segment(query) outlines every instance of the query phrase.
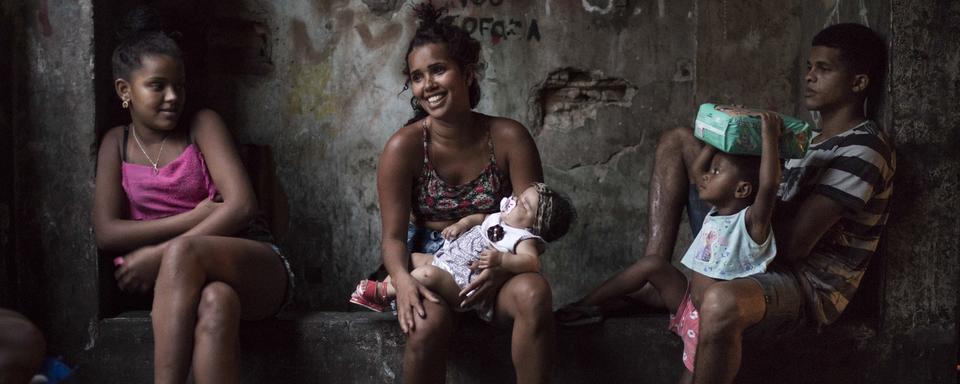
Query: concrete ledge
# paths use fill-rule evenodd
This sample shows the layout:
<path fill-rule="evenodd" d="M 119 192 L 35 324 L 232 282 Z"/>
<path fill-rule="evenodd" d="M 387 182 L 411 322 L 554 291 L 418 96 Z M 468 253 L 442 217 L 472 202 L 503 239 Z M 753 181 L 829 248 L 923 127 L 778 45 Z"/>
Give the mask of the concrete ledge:
<path fill-rule="evenodd" d="M 363 312 L 315 312 L 244 324 L 241 330 L 244 383 L 399 383 L 404 339 L 392 315 Z M 554 383 L 676 383 L 681 369 L 679 340 L 666 330 L 667 316 L 657 314 L 612 318 L 596 326 L 558 329 L 557 365 L 554 371 Z M 809 333 L 773 345 L 748 346 L 744 353 L 745 364 L 738 379 L 740 383 L 866 383 L 876 380 L 875 335 L 868 327 L 848 325 L 831 329 L 820 335 Z M 94 345 L 84 353 L 76 374 L 80 383 L 146 383 L 152 381 L 152 337 L 150 320 L 146 312 L 134 312 L 101 321 Z M 514 381 L 510 355 L 510 331 L 489 326 L 471 316 L 464 316 L 457 335 L 452 342 L 447 372 L 448 384 L 509 383 Z"/>
<path fill-rule="evenodd" d="M 252 383 L 399 383 L 404 338 L 392 315 L 363 312 L 317 312 L 243 324 L 241 331 L 244 382 Z M 665 316 L 610 319 L 600 326 L 558 330 L 558 361 L 555 376 L 557 383 L 624 382 L 646 377 L 645 383 L 674 383 L 679 376 L 680 343 L 665 327 Z M 152 381 L 152 336 L 150 320 L 146 312 L 134 312 L 101 321 L 94 345 L 84 353 L 76 373 L 79 383 L 146 383 Z M 470 316 L 464 316 L 459 333 L 452 342 L 448 366 L 448 383 L 508 383 L 514 381 L 510 355 L 510 331 L 489 326 Z"/>

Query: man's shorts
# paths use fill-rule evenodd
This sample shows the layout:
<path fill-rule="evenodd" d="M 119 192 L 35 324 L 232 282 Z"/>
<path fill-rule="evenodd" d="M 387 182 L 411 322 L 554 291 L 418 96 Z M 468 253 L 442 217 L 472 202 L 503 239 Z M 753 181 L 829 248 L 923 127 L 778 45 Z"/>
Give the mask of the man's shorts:
<path fill-rule="evenodd" d="M 743 336 L 748 340 L 760 340 L 769 341 L 792 335 L 809 324 L 806 312 L 804 294 L 797 275 L 789 269 L 773 262 L 766 272 L 746 277 L 758 283 L 763 290 L 766 307 L 765 314 L 761 321 L 746 329 Z"/>

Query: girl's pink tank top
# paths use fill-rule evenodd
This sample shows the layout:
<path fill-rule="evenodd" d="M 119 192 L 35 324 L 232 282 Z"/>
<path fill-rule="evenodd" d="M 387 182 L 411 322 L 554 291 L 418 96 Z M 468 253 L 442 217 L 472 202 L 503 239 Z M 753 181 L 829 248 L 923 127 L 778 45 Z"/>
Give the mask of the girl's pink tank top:
<path fill-rule="evenodd" d="M 155 174 L 152 166 L 125 162 L 121 165 L 122 179 L 122 186 L 128 198 L 130 215 L 132 220 L 151 220 L 170 216 L 190 210 L 203 200 L 217 194 L 217 190 L 209 174 L 202 154 L 192 142 L 184 150 L 178 158 L 158 169 L 159 173 Z"/>

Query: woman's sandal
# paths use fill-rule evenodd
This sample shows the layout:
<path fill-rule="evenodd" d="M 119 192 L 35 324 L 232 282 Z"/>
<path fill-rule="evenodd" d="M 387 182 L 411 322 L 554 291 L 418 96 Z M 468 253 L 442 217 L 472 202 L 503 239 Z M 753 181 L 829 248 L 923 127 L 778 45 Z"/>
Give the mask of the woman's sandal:
<path fill-rule="evenodd" d="M 599 306 L 590 306 L 570 304 L 558 309 L 555 313 L 556 321 L 562 326 L 572 327 L 596 324 L 602 322 L 604 318 Z"/>
<path fill-rule="evenodd" d="M 355 290 L 351 295 L 349 302 L 377 312 L 383 312 L 390 308 L 390 301 L 387 296 L 387 281 L 377 281 L 364 279 L 359 282 Z"/>

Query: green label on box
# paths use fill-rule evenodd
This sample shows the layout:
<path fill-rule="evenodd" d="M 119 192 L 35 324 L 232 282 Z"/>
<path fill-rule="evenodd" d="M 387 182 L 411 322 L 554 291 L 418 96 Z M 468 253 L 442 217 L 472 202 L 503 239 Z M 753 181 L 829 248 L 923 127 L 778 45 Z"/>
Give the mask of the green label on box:
<path fill-rule="evenodd" d="M 733 154 L 762 155 L 762 142 L 761 121 L 759 117 L 753 114 L 758 110 L 720 106 L 710 103 L 706 103 L 700 106 L 694 125 L 694 136 L 724 152 Z M 780 158 L 802 158 L 808 148 L 811 135 L 809 124 L 805 121 L 781 114 L 783 121 L 784 131 L 780 139 Z"/>

